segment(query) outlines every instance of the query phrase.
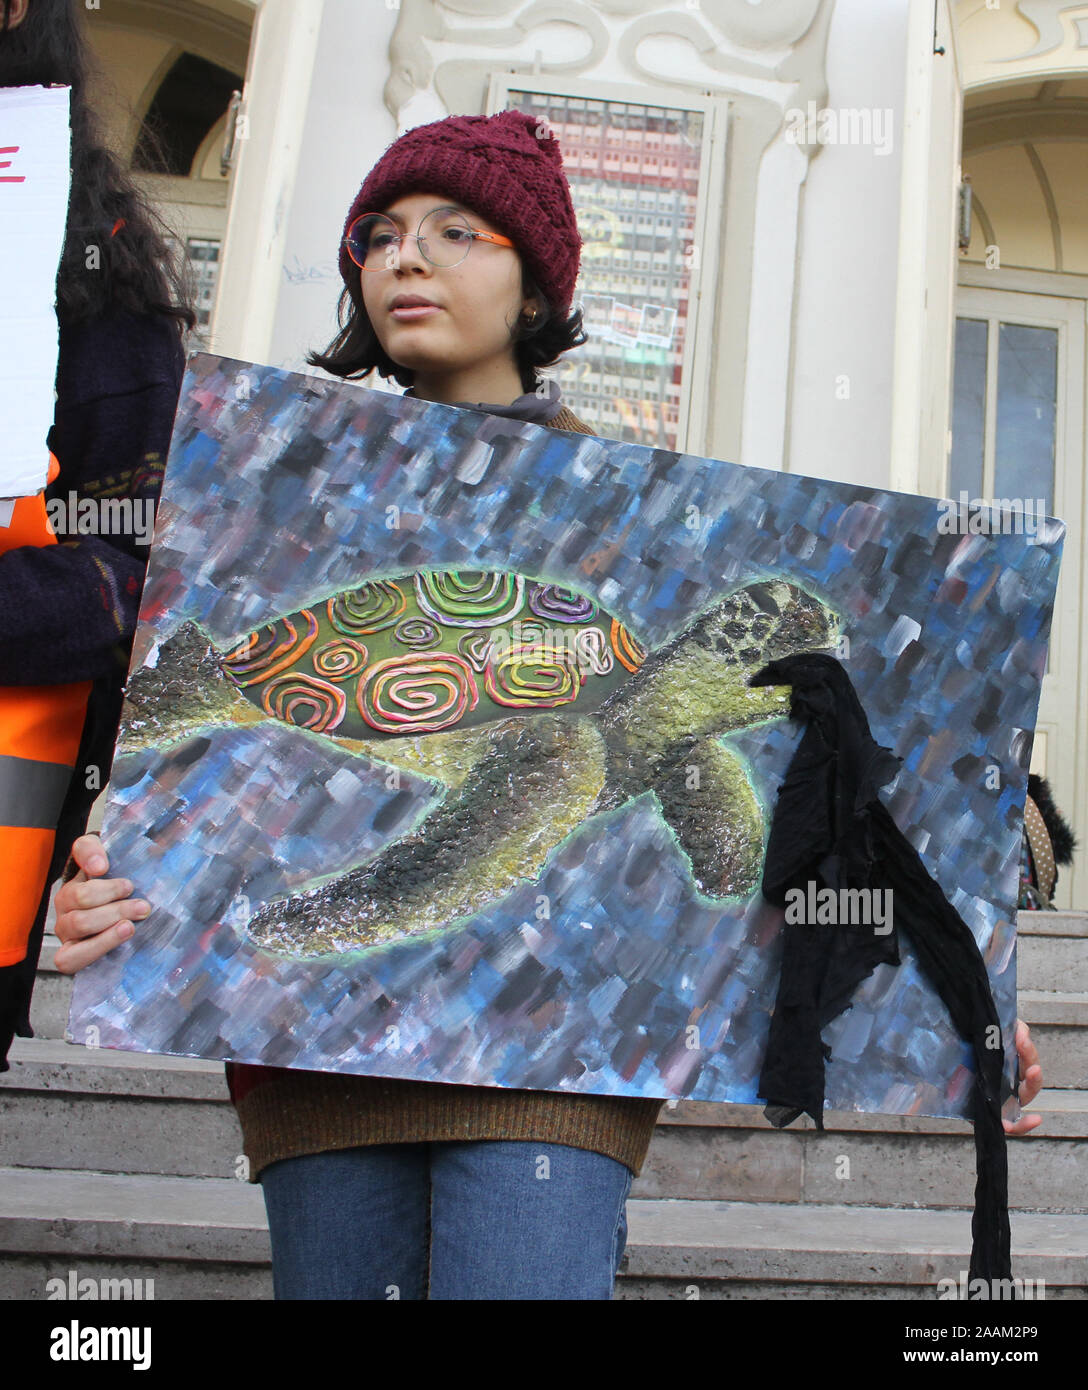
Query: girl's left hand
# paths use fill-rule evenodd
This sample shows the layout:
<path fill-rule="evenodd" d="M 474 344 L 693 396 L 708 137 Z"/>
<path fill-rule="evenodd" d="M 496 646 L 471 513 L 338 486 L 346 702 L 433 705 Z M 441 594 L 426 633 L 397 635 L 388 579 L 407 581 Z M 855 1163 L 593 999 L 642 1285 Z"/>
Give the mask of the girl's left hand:
<path fill-rule="evenodd" d="M 1039 1092 L 1043 1084 L 1042 1070 L 1035 1045 L 1031 1041 L 1029 1028 L 1022 1020 L 1017 1019 L 1015 1030 L 1015 1040 L 1019 1058 L 1021 1079 L 1019 1087 L 1019 1099 L 1021 1106 L 1029 1105 Z M 1006 1133 L 1014 1136 L 1028 1134 L 1043 1122 L 1040 1114 L 1023 1115 L 1014 1123 L 1002 1120 Z"/>

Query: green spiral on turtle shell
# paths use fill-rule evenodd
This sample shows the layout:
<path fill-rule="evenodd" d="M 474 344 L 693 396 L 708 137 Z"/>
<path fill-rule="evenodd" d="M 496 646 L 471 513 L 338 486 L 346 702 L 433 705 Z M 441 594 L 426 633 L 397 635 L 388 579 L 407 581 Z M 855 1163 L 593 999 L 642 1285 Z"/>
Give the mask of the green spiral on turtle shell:
<path fill-rule="evenodd" d="M 571 654 L 562 648 L 536 645 L 521 645 L 513 648 L 505 655 L 490 662 L 485 673 L 485 690 L 497 704 L 514 707 L 550 707 L 576 700 L 583 678 Z"/>
<path fill-rule="evenodd" d="M 374 581 L 349 591 L 342 592 L 327 601 L 326 608 L 332 627 L 343 635 L 353 637 L 370 634 L 393 625 L 407 609 L 407 598 L 397 584 L 389 581 Z"/>
<path fill-rule="evenodd" d="M 524 599 L 525 579 L 511 572 L 467 571 L 426 571 L 415 576 L 416 595 L 419 606 L 425 614 L 443 624 L 466 627 L 489 626 L 513 617 L 521 609 Z"/>

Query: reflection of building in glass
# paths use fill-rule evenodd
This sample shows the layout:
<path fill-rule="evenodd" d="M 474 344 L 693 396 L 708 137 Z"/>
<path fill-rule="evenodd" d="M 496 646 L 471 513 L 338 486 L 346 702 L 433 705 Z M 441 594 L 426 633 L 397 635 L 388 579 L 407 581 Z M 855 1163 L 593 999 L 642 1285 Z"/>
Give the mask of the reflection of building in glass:
<path fill-rule="evenodd" d="M 191 279 L 194 306 L 197 316 L 197 325 L 193 332 L 193 343 L 205 341 L 205 335 L 200 331 L 208 328 L 215 302 L 221 243 L 217 240 L 187 237 L 183 246 L 176 238 L 170 237 L 173 250 L 186 260 Z"/>
<path fill-rule="evenodd" d="M 511 93 L 518 108 L 538 114 L 559 139 L 584 244 L 575 301 L 582 304 L 588 343 L 565 356 L 556 370 L 567 405 L 605 436 L 673 449 L 676 443 L 693 231 L 701 154 L 703 116 L 698 112 L 633 103 L 526 93 Z"/>
<path fill-rule="evenodd" d="M 196 287 L 198 324 L 202 327 L 207 327 L 214 304 L 219 263 L 220 243 L 216 241 L 187 238 L 186 251 L 193 273 Z"/>

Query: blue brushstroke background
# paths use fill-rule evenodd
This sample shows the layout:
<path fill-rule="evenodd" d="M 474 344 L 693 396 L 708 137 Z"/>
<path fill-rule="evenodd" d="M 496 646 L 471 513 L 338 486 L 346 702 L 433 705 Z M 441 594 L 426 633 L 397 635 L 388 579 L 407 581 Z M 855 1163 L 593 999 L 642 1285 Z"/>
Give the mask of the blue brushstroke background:
<path fill-rule="evenodd" d="M 847 667 L 878 739 L 904 760 L 884 800 L 982 947 L 1006 1037 L 1006 1074 L 1015 1076 L 1015 914 L 1022 807 L 1064 527 L 1050 520 L 1040 535 L 940 535 L 936 501 L 762 470 L 570 433 L 205 354 L 191 355 L 184 379 L 132 669 L 185 620 L 197 620 L 221 648 L 263 623 L 365 580 L 425 568 L 512 569 L 589 594 L 652 647 L 672 636 L 721 595 L 755 579 L 783 574 L 840 612 L 850 644 Z M 131 940 L 76 976 L 68 1038 L 80 1042 L 95 1028 L 101 1046 L 425 1080 L 752 1103 L 778 978 L 781 914 L 759 899 L 726 908 L 699 895 L 651 792 L 585 823 L 550 856 L 543 875 L 442 936 L 306 962 L 254 949 L 234 923 L 252 905 L 375 855 L 442 794 L 431 781 L 402 776 L 399 792 L 385 789 L 386 772 L 309 733 L 273 725 L 217 730 L 164 751 L 118 752 L 103 829 L 113 872 L 131 877 L 155 909 Z M 828 1106 L 893 1113 L 964 1114 L 972 1060 L 901 934 L 902 966 L 878 968 L 829 1030 Z M 768 813 L 799 735 L 784 721 L 733 736 Z"/>

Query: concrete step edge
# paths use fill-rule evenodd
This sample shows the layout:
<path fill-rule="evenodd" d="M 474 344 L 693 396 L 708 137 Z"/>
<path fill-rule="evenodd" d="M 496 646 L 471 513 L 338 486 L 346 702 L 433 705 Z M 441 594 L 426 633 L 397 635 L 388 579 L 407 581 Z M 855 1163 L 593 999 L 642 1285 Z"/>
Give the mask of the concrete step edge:
<path fill-rule="evenodd" d="M 270 1256 L 266 1217 L 260 1186 L 233 1179 L 176 1177 L 26 1168 L 0 1168 L 0 1252 L 27 1254 L 108 1255 L 141 1258 L 252 1263 L 265 1263 Z"/>
<path fill-rule="evenodd" d="M 645 1198 L 628 1204 L 629 1235 L 623 1270 L 627 1276 L 719 1279 L 920 1284 L 937 1287 L 937 1279 L 965 1277 L 971 1244 L 971 1212 L 958 1209 L 922 1210 L 896 1208 L 711 1202 Z M 1015 1212 L 1010 1214 L 1014 1276 L 1044 1280 L 1053 1285 L 1088 1285 L 1088 1215 L 1069 1216 Z"/>
<path fill-rule="evenodd" d="M 10 1070 L 0 1075 L 0 1091 L 79 1094 L 90 1096 L 124 1096 L 163 1101 L 196 1100 L 230 1103 L 222 1063 L 178 1056 L 87 1048 L 55 1039 L 15 1039 L 9 1054 Z M 890 1114 L 826 1110 L 824 1117 L 825 1131 L 969 1135 L 972 1129 L 966 1120 L 952 1117 Z M 759 1103 L 681 1101 L 663 1106 L 659 1123 L 668 1127 L 772 1129 Z M 1075 1088 L 1044 1089 L 1029 1108 L 1044 1115 L 1039 1137 L 1082 1137 L 1088 1135 L 1088 1090 Z M 814 1120 L 803 1114 L 785 1132 L 815 1131 Z"/>
<path fill-rule="evenodd" d="M 161 1100 L 186 1099 L 230 1102 L 223 1063 L 184 1056 L 142 1053 L 102 1048 L 93 1049 L 54 1038 L 14 1039 L 8 1055 L 11 1070 L 0 1074 L 0 1089 L 108 1095 L 139 1096 Z"/>
<path fill-rule="evenodd" d="M 1018 935 L 1029 936 L 1051 936 L 1088 937 L 1088 911 L 1030 911 L 1024 910 L 1017 913 L 1016 926 Z"/>
<path fill-rule="evenodd" d="M 53 975 L 60 975 L 63 973 L 56 970 L 53 964 L 54 957 L 56 952 L 62 944 L 58 938 L 50 931 L 46 931 L 44 934 L 36 973 L 39 977 L 44 974 Z"/>
<path fill-rule="evenodd" d="M 623 1273 L 627 1276 L 798 1281 L 935 1284 L 939 1278 L 958 1279 L 969 1255 L 971 1213 L 960 1209 L 927 1210 L 630 1198 L 627 1206 L 629 1230 Z M 0 1254 L 56 1254 L 265 1264 L 269 1257 L 267 1222 L 257 1186 L 231 1180 L 163 1178 L 0 1168 Z M 1014 1271 L 1021 1278 L 1044 1278 L 1052 1284 L 1083 1285 L 1088 1277 L 1088 1217 L 1012 1212 Z"/>
<path fill-rule="evenodd" d="M 1088 1027 L 1088 992 L 1062 992 L 1023 989 L 1018 991 L 1018 1014 L 1030 1025 L 1054 1025 L 1081 1028 Z"/>
<path fill-rule="evenodd" d="M 970 1122 L 963 1118 L 826 1110 L 823 1117 L 825 1131 L 862 1133 L 971 1136 L 973 1132 Z M 658 1122 L 660 1126 L 772 1130 L 761 1103 L 756 1104 L 678 1101 L 675 1106 L 665 1103 Z M 1043 1123 L 1035 1133 L 1038 1138 L 1062 1139 L 1088 1137 L 1088 1089 L 1044 1089 L 1022 1113 L 1043 1115 Z M 780 1133 L 816 1132 L 815 1121 L 803 1114 Z"/>
<path fill-rule="evenodd" d="M 184 1057 L 88 1048 L 51 1039 L 16 1039 L 9 1054 L 11 1069 L 0 1075 L 0 1091 L 78 1094 L 88 1096 L 122 1096 L 164 1101 L 197 1100 L 230 1103 L 222 1063 Z M 873 1113 L 826 1110 L 823 1127 L 832 1132 L 971 1134 L 967 1120 L 951 1117 Z M 663 1106 L 659 1123 L 669 1127 L 772 1129 L 761 1104 L 680 1101 Z M 1088 1089 L 1044 1089 L 1029 1108 L 1045 1116 L 1040 1138 L 1088 1136 Z M 803 1114 L 785 1132 L 815 1131 L 815 1123 Z"/>
<path fill-rule="evenodd" d="M 1022 937 L 1088 937 L 1088 912 L 1045 912 L 1030 912 L 1022 909 L 1016 916 L 1016 933 Z"/>

